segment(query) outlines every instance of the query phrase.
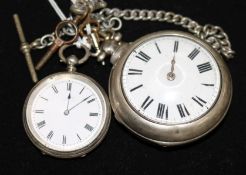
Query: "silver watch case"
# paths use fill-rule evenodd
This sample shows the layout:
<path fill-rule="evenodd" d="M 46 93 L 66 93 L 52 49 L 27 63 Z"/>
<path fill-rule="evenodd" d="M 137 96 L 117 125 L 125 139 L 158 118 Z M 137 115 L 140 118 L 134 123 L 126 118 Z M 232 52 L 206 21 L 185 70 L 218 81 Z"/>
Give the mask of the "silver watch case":
<path fill-rule="evenodd" d="M 25 130 L 29 138 L 36 147 L 41 150 L 43 154 L 45 154 L 58 158 L 68 158 L 83 157 L 97 147 L 102 141 L 106 135 L 109 128 L 110 123 L 111 119 L 111 109 L 109 101 L 107 96 L 104 90 L 96 81 L 89 77 L 83 74 L 66 72 L 61 72 L 63 73 L 57 73 L 49 76 L 40 81 L 30 92 L 26 99 L 23 109 L 23 122 Z M 98 95 L 103 105 L 103 117 L 102 122 L 100 128 L 100 132 L 96 135 L 94 139 L 90 144 L 83 148 L 77 150 L 65 152 L 63 152 L 51 149 L 45 146 L 45 143 L 41 143 L 44 142 L 39 137 L 32 126 L 31 121 L 31 107 L 30 105 L 36 96 L 38 91 L 48 84 L 50 84 L 55 81 L 58 80 L 62 79 L 66 79 L 67 78 L 73 78 L 84 82 L 92 87 Z"/>
<path fill-rule="evenodd" d="M 114 54 L 112 60 L 118 60 L 113 67 L 110 78 L 109 87 L 109 96 L 114 113 L 117 120 L 131 131 L 141 137 L 149 141 L 153 142 L 162 146 L 173 146 L 185 144 L 191 142 L 200 138 L 207 134 L 215 128 L 223 119 L 230 105 L 231 100 L 232 96 L 232 82 L 231 78 L 230 73 L 221 55 L 215 51 L 212 47 L 200 39 L 190 34 L 184 32 L 176 31 L 163 31 L 147 35 L 128 45 L 125 45 Z M 191 40 L 199 44 L 209 51 L 212 55 L 216 61 L 220 70 L 221 74 L 221 87 L 219 96 L 215 104 L 210 111 L 203 116 L 198 119 L 191 122 L 182 124 L 174 125 L 168 125 L 155 123 L 145 119 L 141 114 L 134 110 L 124 94 L 122 86 L 122 73 L 124 65 L 128 57 L 133 50 L 140 45 L 145 42 L 155 38 L 162 37 L 164 36 L 176 36 L 186 38 Z"/>

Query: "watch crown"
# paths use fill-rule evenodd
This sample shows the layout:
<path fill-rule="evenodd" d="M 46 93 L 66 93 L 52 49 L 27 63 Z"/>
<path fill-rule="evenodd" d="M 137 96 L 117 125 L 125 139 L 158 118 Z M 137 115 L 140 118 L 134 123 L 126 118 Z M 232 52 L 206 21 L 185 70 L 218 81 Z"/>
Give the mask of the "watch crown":
<path fill-rule="evenodd" d="M 69 72 L 75 72 L 76 71 L 76 67 L 74 66 L 78 65 L 78 61 L 79 63 L 77 56 L 73 55 L 69 56 L 67 59 L 67 63 L 68 67 L 67 68 Z"/>

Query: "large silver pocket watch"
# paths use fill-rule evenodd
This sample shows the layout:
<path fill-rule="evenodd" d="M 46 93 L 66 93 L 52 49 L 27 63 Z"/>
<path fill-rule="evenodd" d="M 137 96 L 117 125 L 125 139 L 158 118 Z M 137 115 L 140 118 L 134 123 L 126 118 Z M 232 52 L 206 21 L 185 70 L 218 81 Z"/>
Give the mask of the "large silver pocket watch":
<path fill-rule="evenodd" d="M 221 55 L 215 51 L 212 47 L 199 38 L 187 33 L 176 31 L 162 31 L 145 36 L 119 49 L 118 53 L 113 55 L 117 61 L 112 69 L 109 87 L 110 99 L 117 120 L 131 131 L 141 137 L 145 139 L 163 146 L 172 146 L 179 145 L 191 142 L 200 138 L 212 131 L 223 119 L 230 105 L 232 94 L 232 80 L 228 69 Z"/>

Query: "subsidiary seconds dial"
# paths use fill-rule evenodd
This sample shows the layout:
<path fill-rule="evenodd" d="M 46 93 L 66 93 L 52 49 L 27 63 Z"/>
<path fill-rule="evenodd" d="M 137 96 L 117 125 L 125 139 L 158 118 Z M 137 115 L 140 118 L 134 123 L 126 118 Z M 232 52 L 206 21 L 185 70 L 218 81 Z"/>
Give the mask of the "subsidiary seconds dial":
<path fill-rule="evenodd" d="M 122 86 L 124 94 L 128 102 L 136 112 L 146 119 L 153 122 L 163 124 L 180 124 L 193 121 L 205 115 L 213 106 L 216 102 L 220 92 L 221 82 L 221 77 L 219 68 L 214 58 L 210 52 L 197 43 L 187 38 L 176 36 L 166 36 L 164 37 L 154 38 L 141 44 L 133 50 L 128 57 L 124 65 L 122 75 Z"/>

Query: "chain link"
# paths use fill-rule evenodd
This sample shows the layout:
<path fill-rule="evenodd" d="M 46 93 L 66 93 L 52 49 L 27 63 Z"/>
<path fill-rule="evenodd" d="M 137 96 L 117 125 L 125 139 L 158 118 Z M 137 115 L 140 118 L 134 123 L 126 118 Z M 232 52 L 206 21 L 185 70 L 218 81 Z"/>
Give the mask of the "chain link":
<path fill-rule="evenodd" d="M 213 47 L 218 53 L 222 54 L 225 58 L 230 59 L 234 57 L 235 52 L 232 50 L 231 45 L 229 38 L 222 28 L 218 26 L 214 26 L 209 24 L 204 26 L 202 26 L 195 21 L 187 17 L 182 16 L 182 15 L 171 12 L 152 10 L 129 9 L 121 10 L 117 8 L 110 9 L 108 8 L 104 8 L 100 13 L 101 17 L 105 19 L 111 16 L 121 18 L 125 20 L 142 21 L 155 21 L 171 23 L 181 26 L 184 28 L 188 29 L 188 31 L 192 33 L 196 36 L 205 41 Z"/>
<path fill-rule="evenodd" d="M 42 38 L 39 38 L 34 41 L 30 44 L 30 48 L 35 50 L 36 49 L 43 49 L 50 46 L 54 43 L 55 39 L 55 37 L 53 33 L 51 34 L 44 35 Z"/>
<path fill-rule="evenodd" d="M 115 31 L 119 31 L 122 27 L 122 22 L 120 18 L 116 17 L 112 17 L 109 19 L 105 19 L 101 21 L 101 24 L 102 30 Z"/>

